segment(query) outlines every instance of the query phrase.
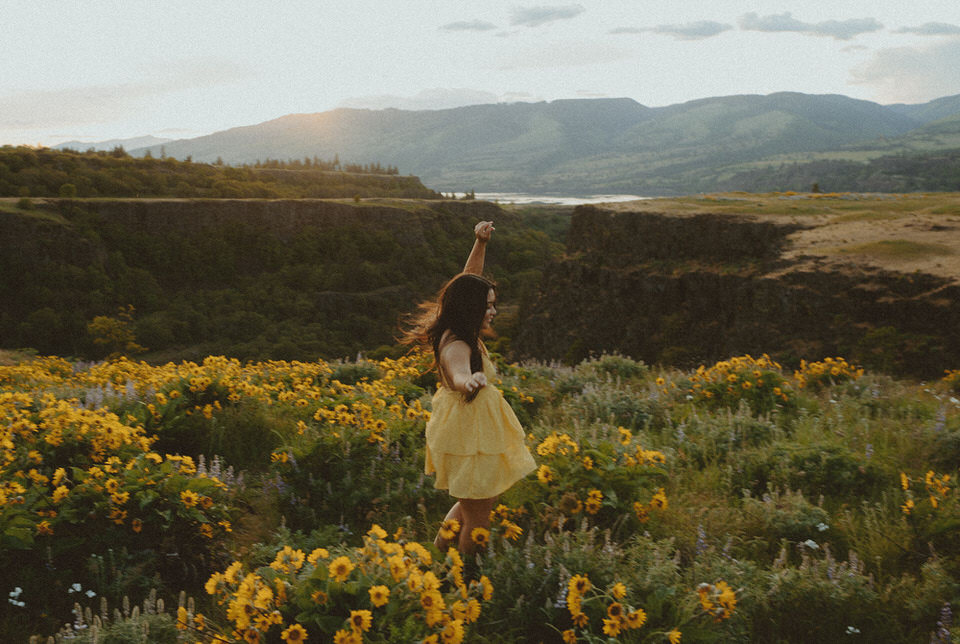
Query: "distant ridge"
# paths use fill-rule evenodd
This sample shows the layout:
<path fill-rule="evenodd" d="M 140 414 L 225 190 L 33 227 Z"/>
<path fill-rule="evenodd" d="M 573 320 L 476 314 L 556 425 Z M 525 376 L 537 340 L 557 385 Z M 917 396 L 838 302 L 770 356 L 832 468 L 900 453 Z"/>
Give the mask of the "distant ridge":
<path fill-rule="evenodd" d="M 69 141 L 53 146 L 54 149 L 62 150 L 69 149 L 80 151 L 85 151 L 89 149 L 100 150 L 111 150 L 119 146 L 127 150 L 160 145 L 175 139 L 153 137 L 155 136 L 142 136 L 133 138 L 121 139 L 114 139 L 103 141 L 93 142 Z"/>
<path fill-rule="evenodd" d="M 518 192 L 567 194 L 614 193 L 665 195 L 714 190 L 745 171 L 830 158 L 861 162 L 887 155 L 960 147 L 960 95 L 941 98 L 921 105 L 884 105 L 842 96 L 784 92 L 767 95 L 741 95 L 706 98 L 654 109 L 627 98 L 558 100 L 553 102 L 492 104 L 423 111 L 340 109 L 315 114 L 292 114 L 262 123 L 162 144 L 165 155 L 210 162 L 220 158 L 231 164 L 306 157 L 347 158 L 358 163 L 377 161 L 397 166 L 402 174 L 416 174 L 431 188 L 444 191 Z M 128 149 L 134 154 L 160 154 L 160 144 Z"/>

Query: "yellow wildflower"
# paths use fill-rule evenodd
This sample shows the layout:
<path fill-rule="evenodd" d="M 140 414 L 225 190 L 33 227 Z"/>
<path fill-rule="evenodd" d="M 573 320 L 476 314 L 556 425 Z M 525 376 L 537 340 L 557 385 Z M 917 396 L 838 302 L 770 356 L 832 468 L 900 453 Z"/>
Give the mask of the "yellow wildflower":
<path fill-rule="evenodd" d="M 482 589 L 482 597 L 484 601 L 489 601 L 492 597 L 494 588 L 492 584 L 486 575 L 482 575 L 479 581 Z"/>
<path fill-rule="evenodd" d="M 481 527 L 476 527 L 471 532 L 471 540 L 477 545 L 484 548 L 489 544 L 490 531 Z"/>
<path fill-rule="evenodd" d="M 177 611 L 177 615 L 176 628 L 179 630 L 186 630 L 189 626 L 189 622 L 188 611 L 184 606 L 180 606 Z"/>
<path fill-rule="evenodd" d="M 283 641 L 288 643 L 301 642 L 307 638 L 307 630 L 299 624 L 294 624 L 280 634 L 280 637 Z"/>
<path fill-rule="evenodd" d="M 341 583 L 346 580 L 355 567 L 355 565 L 345 556 L 340 556 L 331 562 L 328 567 L 329 574 L 334 580 Z"/>
<path fill-rule="evenodd" d="M 390 591 L 385 585 L 378 585 L 370 588 L 368 592 L 369 592 L 371 603 L 376 607 L 380 607 L 389 602 Z"/>
<path fill-rule="evenodd" d="M 315 565 L 320 558 L 325 559 L 329 557 L 329 552 L 324 548 L 318 548 L 313 550 L 307 558 L 307 560 L 310 564 Z"/>
<path fill-rule="evenodd" d="M 504 527 L 504 537 L 511 540 L 516 540 L 522 535 L 523 531 L 518 525 L 508 520 L 505 519 L 501 521 L 501 526 Z"/>
<path fill-rule="evenodd" d="M 463 641 L 464 635 L 463 624 L 461 620 L 452 620 L 446 625 L 441 633 L 441 639 L 444 644 L 459 644 Z"/>
<path fill-rule="evenodd" d="M 619 635 L 621 628 L 620 619 L 605 618 L 603 621 L 603 633 L 613 637 Z"/>
<path fill-rule="evenodd" d="M 538 469 L 537 474 L 538 480 L 543 484 L 547 484 L 554 480 L 554 474 L 550 467 L 546 465 L 541 465 Z"/>
<path fill-rule="evenodd" d="M 372 613 L 368 610 L 354 610 L 350 612 L 349 621 L 352 629 L 356 632 L 365 632 L 370 629 L 372 622 Z"/>
<path fill-rule="evenodd" d="M 442 539 L 446 541 L 452 540 L 460 530 L 460 523 L 455 519 L 448 519 L 443 522 L 439 531 Z"/>
<path fill-rule="evenodd" d="M 627 614 L 624 621 L 626 628 L 631 629 L 641 628 L 647 620 L 647 615 L 643 609 L 637 609 Z"/>

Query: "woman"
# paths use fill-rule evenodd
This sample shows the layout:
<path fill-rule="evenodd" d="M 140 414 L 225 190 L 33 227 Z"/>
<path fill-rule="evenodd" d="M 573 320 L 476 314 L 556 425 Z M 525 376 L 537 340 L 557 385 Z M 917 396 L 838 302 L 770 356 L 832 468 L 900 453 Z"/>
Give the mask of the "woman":
<path fill-rule="evenodd" d="M 481 334 L 488 332 L 496 310 L 496 285 L 482 276 L 486 246 L 494 230 L 492 222 L 482 221 L 475 226 L 475 242 L 462 273 L 450 280 L 440 291 L 436 303 L 426 304 L 407 336 L 408 341 L 430 345 L 438 371 L 438 388 L 433 398 L 431 418 L 427 424 L 425 473 L 436 474 L 435 487 L 449 491 L 457 500 L 445 517 L 445 523 L 452 519 L 459 523 L 458 549 L 465 554 L 474 553 L 473 531 L 477 528 L 489 528 L 490 514 L 500 494 L 536 468 L 535 463 L 524 442 L 525 434 L 510 406 L 497 388 L 490 384 L 495 376 L 495 369 L 480 338 Z M 443 552 L 453 541 L 438 534 L 434 543 Z"/>

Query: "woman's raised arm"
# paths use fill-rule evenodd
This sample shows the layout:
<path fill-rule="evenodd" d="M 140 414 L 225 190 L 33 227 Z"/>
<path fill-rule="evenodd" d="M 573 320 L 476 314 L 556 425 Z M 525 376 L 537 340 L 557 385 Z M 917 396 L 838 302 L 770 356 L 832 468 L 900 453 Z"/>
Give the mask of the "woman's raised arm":
<path fill-rule="evenodd" d="M 488 221 L 481 221 L 474 227 L 475 239 L 474 244 L 463 270 L 464 273 L 470 273 L 478 275 L 482 275 L 484 265 L 486 244 L 490 240 L 492 233 L 495 229 L 492 222 Z"/>

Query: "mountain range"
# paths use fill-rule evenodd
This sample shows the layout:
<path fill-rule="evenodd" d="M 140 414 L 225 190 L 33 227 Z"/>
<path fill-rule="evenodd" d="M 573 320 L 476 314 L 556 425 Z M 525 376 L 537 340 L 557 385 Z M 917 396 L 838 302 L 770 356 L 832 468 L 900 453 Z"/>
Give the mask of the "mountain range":
<path fill-rule="evenodd" d="M 230 164 L 309 157 L 338 158 L 354 163 L 388 163 L 417 176 L 429 187 L 443 191 L 516 192 L 568 194 L 617 193 L 668 195 L 732 188 L 730 178 L 761 169 L 819 160 L 865 162 L 885 155 L 919 153 L 960 147 L 960 94 L 923 103 L 886 105 L 842 96 L 784 92 L 767 95 L 740 95 L 706 98 L 653 109 L 628 98 L 559 100 L 535 103 L 487 104 L 440 110 L 370 110 L 342 108 L 320 113 L 288 115 L 259 124 L 229 129 L 204 136 L 131 149 L 132 154 L 165 155 L 211 162 L 219 158 Z"/>
<path fill-rule="evenodd" d="M 119 146 L 128 149 L 132 149 L 151 146 L 161 145 L 174 139 L 154 137 L 149 135 L 140 137 L 121 139 L 113 139 L 91 143 L 74 140 L 69 141 L 53 146 L 54 149 L 84 151 L 91 149 L 99 151 L 109 151 Z"/>

